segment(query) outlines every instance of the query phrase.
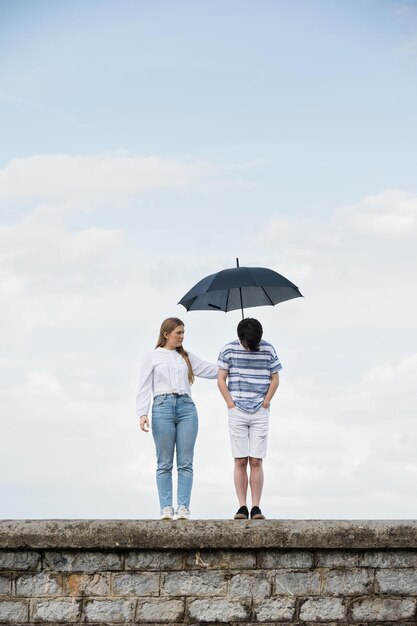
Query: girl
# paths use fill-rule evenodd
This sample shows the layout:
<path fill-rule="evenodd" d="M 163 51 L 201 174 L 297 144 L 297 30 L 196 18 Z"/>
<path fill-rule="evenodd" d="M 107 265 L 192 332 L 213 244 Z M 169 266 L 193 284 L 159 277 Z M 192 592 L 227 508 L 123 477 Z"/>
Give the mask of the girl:
<path fill-rule="evenodd" d="M 145 432 L 149 431 L 148 411 L 153 395 L 152 418 L 152 432 L 155 444 L 157 461 L 156 479 L 161 511 L 161 519 L 168 520 L 174 519 L 172 480 L 172 471 L 175 448 L 178 479 L 177 507 L 175 515 L 177 520 L 190 518 L 189 506 L 193 477 L 193 456 L 198 427 L 198 418 L 196 408 L 191 396 L 191 386 L 195 376 L 213 379 L 217 377 L 217 365 L 207 362 L 188 352 L 183 348 L 184 332 L 184 324 L 179 318 L 168 318 L 162 323 L 156 348 L 145 356 L 142 367 L 136 403 L 136 413 L 140 419 L 140 428 Z"/>

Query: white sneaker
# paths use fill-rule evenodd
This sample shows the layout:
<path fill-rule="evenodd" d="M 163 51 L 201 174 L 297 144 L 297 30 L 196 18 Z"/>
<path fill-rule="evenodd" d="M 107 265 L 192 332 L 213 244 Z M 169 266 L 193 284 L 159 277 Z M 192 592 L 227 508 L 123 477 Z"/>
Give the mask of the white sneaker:
<path fill-rule="evenodd" d="M 174 512 L 174 511 L 173 507 L 167 506 L 162 509 L 160 519 L 163 520 L 173 520 Z"/>
<path fill-rule="evenodd" d="M 180 506 L 177 508 L 176 515 L 176 520 L 189 520 L 190 518 L 190 512 L 188 508 L 184 506 Z"/>

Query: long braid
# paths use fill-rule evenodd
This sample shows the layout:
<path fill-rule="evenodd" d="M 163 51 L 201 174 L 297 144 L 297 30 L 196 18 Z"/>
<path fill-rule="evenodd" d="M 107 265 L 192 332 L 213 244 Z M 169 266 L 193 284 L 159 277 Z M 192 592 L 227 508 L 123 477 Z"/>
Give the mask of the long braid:
<path fill-rule="evenodd" d="M 181 345 L 180 347 L 176 348 L 177 352 L 183 357 L 187 364 L 188 368 L 188 378 L 190 385 L 194 383 L 195 377 L 193 372 L 191 363 L 189 358 L 188 353 Z"/>

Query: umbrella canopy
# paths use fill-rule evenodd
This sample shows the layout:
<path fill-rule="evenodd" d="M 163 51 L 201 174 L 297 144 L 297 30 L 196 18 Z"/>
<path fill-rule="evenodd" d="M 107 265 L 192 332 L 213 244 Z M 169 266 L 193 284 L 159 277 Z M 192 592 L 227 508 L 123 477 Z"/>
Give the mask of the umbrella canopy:
<path fill-rule="evenodd" d="M 243 309 L 253 307 L 268 305 L 273 306 L 281 302 L 302 296 L 297 286 L 278 273 L 270 269 L 255 267 L 239 267 L 237 258 L 237 267 L 223 270 L 204 278 L 197 283 L 179 302 L 189 311 L 198 310 L 209 310 L 228 311 L 241 309 L 243 318 Z"/>

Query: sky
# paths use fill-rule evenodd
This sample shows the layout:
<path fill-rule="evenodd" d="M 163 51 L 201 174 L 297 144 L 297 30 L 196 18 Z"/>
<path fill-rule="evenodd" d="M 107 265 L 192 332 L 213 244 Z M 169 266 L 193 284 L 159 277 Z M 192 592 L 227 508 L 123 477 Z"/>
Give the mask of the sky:
<path fill-rule="evenodd" d="M 417 517 L 417 297 L 416 293 L 417 231 L 417 2 L 409 0 L 151 0 L 0 0 L 0 518 L 156 518 L 159 512 L 155 480 L 155 453 L 151 434 L 140 432 L 135 414 L 135 397 L 142 357 L 155 346 L 162 319 L 174 315 L 185 321 L 185 348 L 214 363 L 223 344 L 235 338 L 240 312 L 187 312 L 177 302 L 200 278 L 236 264 L 272 268 L 296 283 L 304 297 L 270 307 L 246 310 L 264 324 L 264 338 L 275 346 L 282 363 L 279 391 L 273 401 L 262 508 L 268 519 L 413 518 Z M 191 510 L 193 519 L 231 518 L 236 510 L 226 408 L 214 381 L 197 379 L 192 392 L 200 415 Z"/>

